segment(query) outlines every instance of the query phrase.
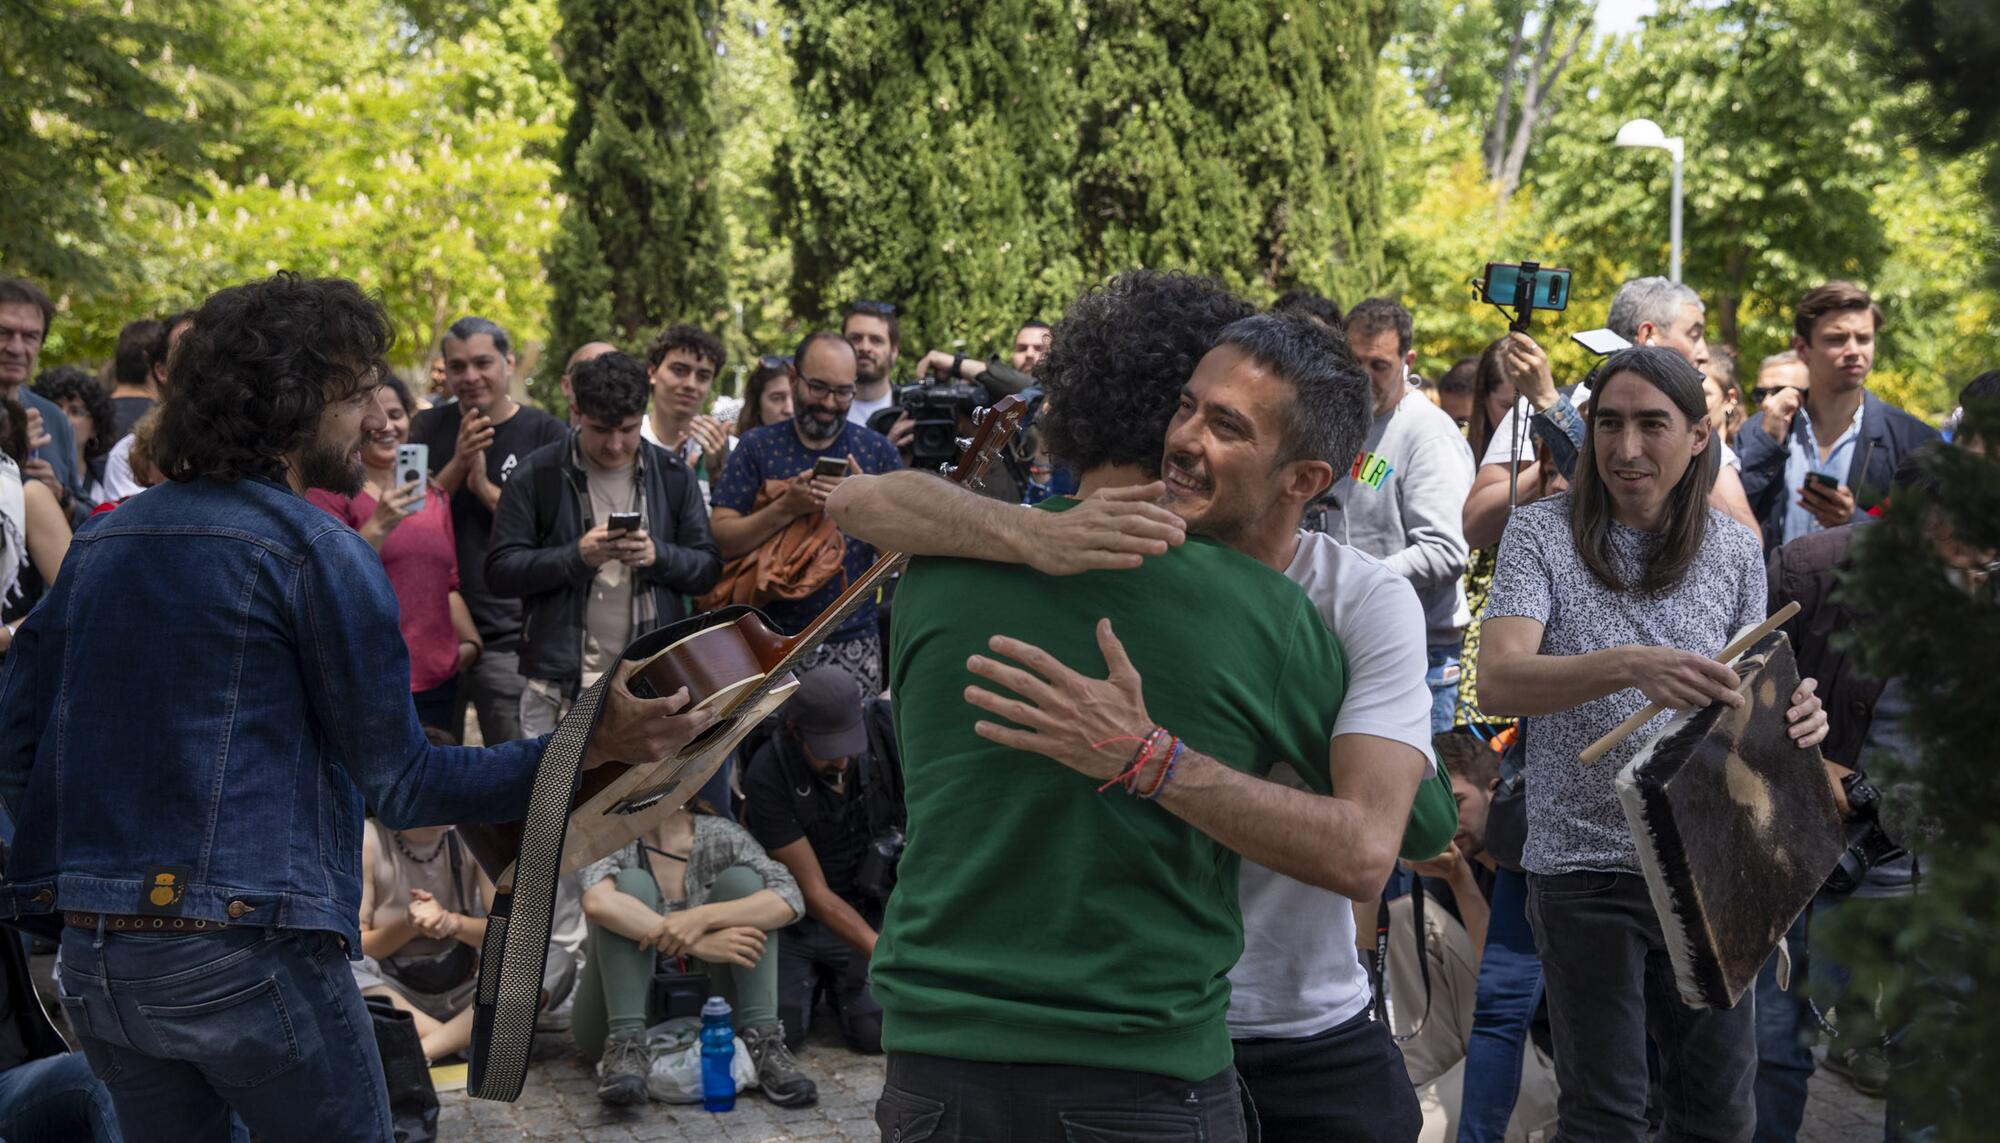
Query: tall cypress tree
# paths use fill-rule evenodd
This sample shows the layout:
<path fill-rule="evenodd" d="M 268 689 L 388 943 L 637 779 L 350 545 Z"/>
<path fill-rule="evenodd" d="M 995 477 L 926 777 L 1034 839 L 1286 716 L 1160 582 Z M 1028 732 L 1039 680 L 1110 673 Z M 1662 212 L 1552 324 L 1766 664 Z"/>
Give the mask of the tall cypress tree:
<path fill-rule="evenodd" d="M 1375 61 L 1390 29 L 1386 0 L 1207 0 L 1103 0 L 1092 5 L 1083 44 L 1084 102 L 1077 191 L 1086 266 L 1096 276 L 1137 264 L 1205 271 L 1255 298 L 1295 285 L 1309 285 L 1351 302 L 1382 275 L 1380 138 L 1373 121 Z"/>
<path fill-rule="evenodd" d="M 830 320 L 845 302 L 864 296 L 901 305 L 906 349 L 948 345 L 960 338 L 976 353 L 997 348 L 1023 318 L 1054 312 L 1081 287 L 1070 186 L 1075 154 L 1075 16 L 1065 0 L 1004 0 L 939 8 L 882 0 L 790 0 L 799 130 L 786 144 L 779 172 L 784 232 L 793 243 L 793 311 L 808 321 Z"/>
<path fill-rule="evenodd" d="M 551 335 L 544 387 L 575 346 L 598 338 L 637 348 L 663 323 L 682 320 L 715 325 L 722 319 L 726 281 L 722 225 L 713 173 L 719 160 L 712 79 L 713 55 L 694 0 L 563 0 L 559 45 L 576 101 L 560 151 L 560 189 L 569 197 L 546 260 L 551 288 Z"/>

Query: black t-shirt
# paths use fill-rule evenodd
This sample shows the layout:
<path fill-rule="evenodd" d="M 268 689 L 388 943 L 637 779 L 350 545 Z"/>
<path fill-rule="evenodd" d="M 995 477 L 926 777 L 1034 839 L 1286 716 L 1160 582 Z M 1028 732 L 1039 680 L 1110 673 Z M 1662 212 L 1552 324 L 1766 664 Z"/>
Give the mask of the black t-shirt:
<path fill-rule="evenodd" d="M 512 650 L 518 643 L 523 627 L 523 601 L 496 597 L 487 592 L 484 567 L 494 517 L 466 483 L 452 498 L 451 505 L 459 569 L 460 589 L 488 651 Z M 522 459 L 543 446 L 563 438 L 568 431 L 561 421 L 538 409 L 523 405 L 505 422 L 494 426 L 493 440 L 485 452 L 488 479 L 502 487 Z M 410 441 L 429 445 L 430 471 L 435 475 L 453 460 L 464 407 L 455 402 L 420 412 L 411 423 Z"/>
<path fill-rule="evenodd" d="M 147 397 L 122 396 L 112 398 L 115 412 L 114 423 L 115 431 L 113 439 L 121 439 L 132 431 L 132 426 L 152 408 L 155 402 L 153 398 Z"/>
<path fill-rule="evenodd" d="M 782 730 L 760 746 L 744 772 L 744 826 L 767 852 L 807 838 L 829 887 L 838 896 L 864 911 L 875 906 L 854 883 L 871 838 L 864 800 L 860 759 L 850 763 L 841 791 L 835 789 L 812 770 L 796 745 L 784 741 L 790 732 Z"/>

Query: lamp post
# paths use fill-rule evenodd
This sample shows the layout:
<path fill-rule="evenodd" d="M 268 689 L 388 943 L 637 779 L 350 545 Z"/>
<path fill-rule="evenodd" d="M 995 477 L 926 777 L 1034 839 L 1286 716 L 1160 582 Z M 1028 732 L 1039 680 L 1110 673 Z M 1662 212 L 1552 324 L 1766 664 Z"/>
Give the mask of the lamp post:
<path fill-rule="evenodd" d="M 1685 141 L 1680 137 L 1667 137 L 1656 122 L 1642 118 L 1627 122 L 1618 131 L 1614 141 L 1616 146 L 1660 149 L 1668 151 L 1672 159 L 1670 222 L 1670 280 L 1677 284 L 1681 281 L 1682 247 L 1682 173 Z"/>

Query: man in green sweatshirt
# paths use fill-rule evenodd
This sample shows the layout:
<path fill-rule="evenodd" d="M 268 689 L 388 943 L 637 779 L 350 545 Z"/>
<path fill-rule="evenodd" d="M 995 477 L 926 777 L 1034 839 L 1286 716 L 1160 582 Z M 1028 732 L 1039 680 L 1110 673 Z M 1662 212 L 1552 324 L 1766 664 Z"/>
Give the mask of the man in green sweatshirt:
<path fill-rule="evenodd" d="M 1124 1124 L 1137 1112 L 1176 1138 L 1240 1138 L 1227 1023 L 1228 973 L 1242 947 L 1235 853 L 1351 896 L 1367 896 L 1388 873 L 1428 759 L 1415 750 L 1365 737 L 1329 750 L 1348 665 L 1317 611 L 1282 574 L 1302 510 L 1358 448 L 1367 386 L 1332 334 L 1303 323 L 1260 317 L 1217 335 L 1248 307 L 1198 279 L 1134 273 L 1071 308 L 1043 371 L 1062 413 L 1045 426 L 1064 456 L 1086 470 L 1086 490 L 1147 480 L 1165 437 L 1177 506 L 1207 533 L 1169 551 L 1179 520 L 1151 516 L 1162 532 L 1093 565 L 1138 569 L 1054 580 L 1026 567 L 920 560 L 899 591 L 894 680 L 909 783 L 911 840 L 874 969 L 892 1067 L 878 1116 L 885 1140 L 924 1127 L 941 1140 L 1004 1124 L 1026 1139 Z M 1056 503 L 1038 536 L 1084 535 L 1107 514 L 1159 512 L 1127 494 Z M 1447 789 L 1412 836 L 1406 852 L 1428 857 L 1446 843 L 1456 823 Z M 975 700 L 1031 731 L 974 722 L 958 693 L 978 675 L 1001 684 Z M 1017 553 L 1044 571 L 1073 571 L 1074 545 Z M 1055 660 L 1083 669 L 1092 687 L 1048 687 Z M 1132 789 L 1157 801 L 1098 786 L 1145 753 Z M 975 551 L 989 537 L 930 534 L 927 549 Z M 1309 789 L 1290 789 L 1257 777 L 1282 761 L 1298 770 Z M 1114 364 L 1123 374 L 1063 368 L 1065 353 Z M 1111 688 L 1120 702 L 1064 701 Z M 995 629 L 1022 642 L 987 642 Z M 1039 679 L 990 654 L 1033 667 Z"/>

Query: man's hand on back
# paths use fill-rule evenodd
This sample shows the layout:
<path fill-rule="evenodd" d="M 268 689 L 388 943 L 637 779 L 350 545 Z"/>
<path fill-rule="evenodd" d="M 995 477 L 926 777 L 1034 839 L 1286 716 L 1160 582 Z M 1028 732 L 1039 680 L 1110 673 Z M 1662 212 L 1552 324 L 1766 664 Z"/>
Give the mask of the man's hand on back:
<path fill-rule="evenodd" d="M 1104 490 L 1078 502 L 1076 506 L 1064 512 L 1026 511 L 1017 513 L 1020 533 L 1013 541 L 1019 559 L 1047 575 L 1070 575 L 1093 570 L 1129 569 L 1138 567 L 1146 557 L 1164 555 L 1169 548 L 1186 542 L 1186 525 L 1180 517 L 1158 503 L 1164 492 L 1164 484 L 1157 482 L 1145 485 Z"/>
<path fill-rule="evenodd" d="M 621 660 L 605 695 L 603 709 L 586 751 L 584 766 L 588 770 L 611 760 L 641 765 L 672 757 L 715 721 L 713 711 L 706 709 L 683 713 L 691 698 L 685 687 L 666 698 L 642 699 L 632 694 L 628 684 L 640 664 Z"/>

